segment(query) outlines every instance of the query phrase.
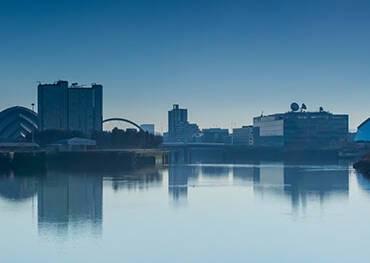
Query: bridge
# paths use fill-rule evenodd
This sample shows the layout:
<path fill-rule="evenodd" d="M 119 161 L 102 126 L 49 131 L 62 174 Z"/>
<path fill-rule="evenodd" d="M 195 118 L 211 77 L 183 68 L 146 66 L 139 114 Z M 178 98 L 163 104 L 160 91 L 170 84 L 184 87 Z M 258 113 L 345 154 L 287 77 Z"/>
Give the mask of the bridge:
<path fill-rule="evenodd" d="M 138 131 L 146 132 L 142 129 L 143 128 L 134 122 L 124 118 L 109 118 L 104 120 L 103 119 L 103 123 L 105 123 L 113 121 L 119 121 L 128 123 L 134 126 L 140 130 Z"/>

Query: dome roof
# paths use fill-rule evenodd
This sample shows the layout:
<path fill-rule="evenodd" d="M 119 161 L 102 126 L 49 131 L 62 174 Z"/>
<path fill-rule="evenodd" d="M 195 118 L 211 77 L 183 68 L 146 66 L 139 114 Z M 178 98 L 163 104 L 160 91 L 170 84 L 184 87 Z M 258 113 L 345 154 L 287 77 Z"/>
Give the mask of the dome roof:
<path fill-rule="evenodd" d="M 19 106 L 8 108 L 0 112 L 0 141 L 18 141 L 24 139 L 27 135 L 33 131 L 38 129 L 38 122 L 39 122 L 37 114 L 33 111 L 27 108 Z"/>

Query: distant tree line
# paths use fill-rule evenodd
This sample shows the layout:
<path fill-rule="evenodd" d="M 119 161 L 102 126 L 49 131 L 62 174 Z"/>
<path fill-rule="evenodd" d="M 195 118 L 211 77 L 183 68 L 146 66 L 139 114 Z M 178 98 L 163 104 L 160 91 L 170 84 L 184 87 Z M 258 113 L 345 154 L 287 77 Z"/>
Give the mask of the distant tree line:
<path fill-rule="evenodd" d="M 30 142 L 32 141 L 42 146 L 54 143 L 60 140 L 68 139 L 76 137 L 83 138 L 88 138 L 96 140 L 98 148 L 111 148 L 115 149 L 120 148 L 155 148 L 159 146 L 162 142 L 162 136 L 154 135 L 147 133 L 149 132 L 138 131 L 134 129 L 128 129 L 126 130 L 115 128 L 111 131 L 94 132 L 90 137 L 78 131 L 64 130 L 51 130 L 37 131 L 32 134 L 28 134 L 26 139 Z"/>
<path fill-rule="evenodd" d="M 157 135 L 153 135 L 147 132 L 139 131 L 132 129 L 123 130 L 123 129 L 114 128 L 112 131 L 95 132 L 92 136 L 92 139 L 96 140 L 98 146 L 104 148 L 155 148 L 159 146 L 163 141 L 162 136 Z"/>

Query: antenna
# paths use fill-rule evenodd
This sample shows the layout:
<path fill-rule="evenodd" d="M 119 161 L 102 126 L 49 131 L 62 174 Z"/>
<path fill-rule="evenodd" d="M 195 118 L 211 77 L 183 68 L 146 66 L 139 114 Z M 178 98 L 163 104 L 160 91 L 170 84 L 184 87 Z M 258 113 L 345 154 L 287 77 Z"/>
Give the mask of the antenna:
<path fill-rule="evenodd" d="M 302 111 L 307 110 L 307 108 L 305 104 L 303 103 L 302 102 L 301 108 L 301 112 L 304 112 Z"/>

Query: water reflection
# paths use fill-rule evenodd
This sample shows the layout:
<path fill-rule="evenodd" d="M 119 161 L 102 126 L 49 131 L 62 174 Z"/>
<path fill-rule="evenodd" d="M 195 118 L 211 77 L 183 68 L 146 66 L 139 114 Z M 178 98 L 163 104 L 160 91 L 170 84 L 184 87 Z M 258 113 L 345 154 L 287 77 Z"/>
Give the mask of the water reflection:
<path fill-rule="evenodd" d="M 16 202 L 20 202 L 24 201 L 33 197 L 37 194 L 37 181 L 35 176 L 29 175 L 21 175 L 17 176 L 12 172 L 8 172 L 0 175 L 0 197 L 1 197 L 7 200 L 11 200 Z"/>
<path fill-rule="evenodd" d="M 96 235 L 100 235 L 102 231 L 103 213 L 103 185 L 106 180 L 112 187 L 116 191 L 137 189 L 141 190 L 148 189 L 155 186 L 161 186 L 162 180 L 162 174 L 156 169 L 148 169 L 146 170 L 140 170 L 130 173 L 109 173 L 108 175 L 89 171 L 68 171 L 52 170 L 42 174 L 16 174 L 12 172 L 0 174 L 0 198 L 6 201 L 17 202 L 24 202 L 31 198 L 36 197 L 37 203 L 37 220 L 39 233 L 47 235 L 48 232 L 56 232 L 58 236 L 65 236 L 72 232 L 77 233 L 81 231 L 88 231 Z"/>
<path fill-rule="evenodd" d="M 368 175 L 364 175 L 356 172 L 356 176 L 357 182 L 360 188 L 361 189 L 369 194 L 370 194 L 370 176 Z"/>
<path fill-rule="evenodd" d="M 250 189 L 255 196 L 284 197 L 289 203 L 293 210 L 306 207 L 308 202 L 313 202 L 321 204 L 333 197 L 349 198 L 349 165 L 288 165 L 267 163 L 267 164 L 225 165 L 176 165 L 160 170 L 154 169 L 140 170 L 128 173 L 106 174 L 86 172 L 56 171 L 50 171 L 45 174 L 34 174 L 22 175 L 10 173 L 0 175 L 0 198 L 8 202 L 25 202 L 31 198 L 36 197 L 37 203 L 37 218 L 39 233 L 47 231 L 56 231 L 63 234 L 84 229 L 100 235 L 102 231 L 104 184 L 107 191 L 149 191 L 154 188 L 161 189 L 168 191 L 168 195 L 175 205 L 186 202 L 193 191 L 188 190 L 198 188 L 205 193 L 212 187 L 220 187 L 220 191 L 214 188 L 211 189 L 221 198 L 224 193 L 221 187 L 241 187 L 245 189 Z M 370 193 L 370 180 L 360 175 L 356 175 L 358 185 L 364 190 Z M 168 170 L 168 184 L 163 179 L 166 175 Z"/>
<path fill-rule="evenodd" d="M 348 198 L 349 188 L 349 170 L 345 168 L 341 168 L 335 167 L 323 169 L 324 168 L 308 168 L 304 169 L 296 167 L 288 167 L 284 169 L 284 192 L 291 197 L 292 206 L 296 208 L 301 205 L 305 207 L 309 196 L 315 197 L 319 199 L 321 204 L 332 195 L 341 196 Z"/>
<path fill-rule="evenodd" d="M 68 232 L 69 228 L 79 227 L 79 225 L 89 226 L 97 233 L 101 231 L 103 200 L 103 180 L 101 175 L 85 173 L 68 173 L 51 171 L 46 175 L 39 178 L 38 196 L 38 223 L 40 231 L 49 230 L 52 228 L 60 232 L 64 231 Z"/>
<path fill-rule="evenodd" d="M 195 187 L 199 187 L 210 184 L 208 180 L 206 184 L 201 178 L 208 178 L 212 180 L 212 187 L 216 179 L 220 186 L 230 185 L 239 186 L 252 186 L 255 194 L 259 196 L 267 194 L 272 194 L 287 197 L 291 200 L 291 205 L 295 209 L 300 206 L 305 207 L 308 199 L 313 200 L 317 198 L 321 204 L 332 195 L 341 196 L 348 198 L 349 188 L 349 170 L 347 165 L 303 165 L 261 164 L 256 165 L 205 165 L 175 166 L 169 167 L 169 193 L 173 200 L 184 199 L 188 197 L 189 177 L 192 177 L 194 182 L 191 185 Z"/>
<path fill-rule="evenodd" d="M 169 194 L 174 201 L 178 202 L 182 202 L 187 200 L 188 191 L 189 179 L 198 177 L 199 171 L 198 167 L 190 166 L 180 166 L 174 165 L 176 166 L 170 166 L 168 169 L 169 178 L 168 179 L 168 190 Z"/>
<path fill-rule="evenodd" d="M 155 169 L 139 169 L 141 170 L 133 171 L 128 173 L 122 174 L 121 173 L 111 174 L 104 179 L 112 181 L 112 186 L 115 191 L 124 190 L 144 190 L 153 187 L 157 187 L 161 186 L 162 180 L 162 174 L 159 170 Z"/>

